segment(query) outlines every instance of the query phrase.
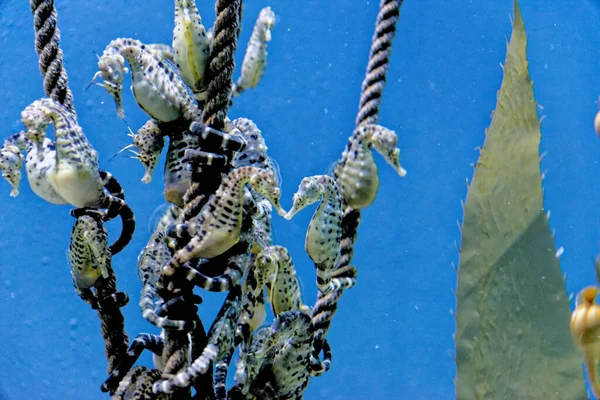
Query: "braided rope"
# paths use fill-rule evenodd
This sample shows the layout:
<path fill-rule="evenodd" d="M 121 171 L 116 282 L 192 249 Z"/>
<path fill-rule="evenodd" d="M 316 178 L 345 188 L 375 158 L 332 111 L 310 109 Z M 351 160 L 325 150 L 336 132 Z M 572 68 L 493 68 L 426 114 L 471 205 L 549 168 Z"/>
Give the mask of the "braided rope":
<path fill-rule="evenodd" d="M 207 75 L 208 79 L 207 100 L 202 113 L 202 119 L 205 124 L 219 130 L 223 129 L 226 116 L 230 105 L 231 91 L 233 83 L 232 79 L 235 65 L 234 56 L 237 46 L 237 37 L 240 30 L 240 16 L 241 0 L 217 0 L 216 7 L 217 15 L 214 26 L 214 41 L 208 61 Z"/>
<path fill-rule="evenodd" d="M 206 72 L 208 84 L 207 91 L 207 100 L 203 107 L 202 120 L 204 124 L 218 130 L 224 130 L 225 121 L 230 104 L 232 81 L 234 69 L 234 54 L 236 49 L 240 23 L 239 18 L 240 14 L 241 0 L 217 0 L 215 8 L 217 15 L 214 26 L 214 39 Z M 204 167 L 199 172 L 192 175 L 193 182 L 185 195 L 184 222 L 195 216 L 206 202 L 211 194 L 215 192 L 221 183 L 221 172 L 227 172 L 230 167 L 228 164 L 223 171 L 214 168 Z M 164 378 L 183 370 L 187 365 L 189 360 L 183 356 L 190 343 L 188 335 L 184 332 L 166 330 L 165 335 L 165 348 L 163 352 L 163 361 L 165 361 Z M 209 396 L 213 391 L 212 368 L 210 373 L 203 374 L 193 384 L 197 392 L 195 397 Z M 192 292 L 192 287 L 179 288 L 180 281 L 173 281 L 171 293 L 164 291 L 161 295 L 165 301 L 179 293 Z M 193 353 L 197 354 L 207 345 L 207 339 L 205 335 L 199 335 L 195 332 L 193 343 Z M 177 315 L 169 313 L 169 318 L 177 319 Z M 188 391 L 184 389 L 175 393 L 181 395 Z M 203 151 L 209 151 L 213 149 L 203 149 Z"/>
<path fill-rule="evenodd" d="M 43 85 L 46 95 L 66 107 L 75 116 L 72 93 L 68 86 L 68 79 L 66 71 L 63 65 L 63 53 L 60 47 L 60 32 L 57 26 L 57 14 L 54 4 L 54 0 L 30 0 L 30 5 L 34 18 L 35 42 L 36 52 L 39 58 L 39 65 L 40 71 L 43 77 Z"/>
<path fill-rule="evenodd" d="M 365 78 L 362 83 L 359 110 L 356 119 L 356 126 L 376 123 L 378 120 L 382 94 L 386 81 L 386 75 L 389 68 L 389 63 L 392 47 L 392 42 L 395 36 L 397 23 L 399 19 L 399 11 L 402 4 L 403 0 L 381 0 L 379 12 L 377 16 L 375 31 L 373 36 Z"/>

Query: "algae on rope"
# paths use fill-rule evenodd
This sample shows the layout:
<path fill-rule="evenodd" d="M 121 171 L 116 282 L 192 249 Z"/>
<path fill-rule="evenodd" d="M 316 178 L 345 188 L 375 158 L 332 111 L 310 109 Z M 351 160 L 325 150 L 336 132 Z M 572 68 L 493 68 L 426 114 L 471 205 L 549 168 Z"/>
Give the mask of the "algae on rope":
<path fill-rule="evenodd" d="M 546 213 L 543 208 L 543 198 L 539 151 L 540 127 L 526 55 L 526 38 L 522 16 L 518 4 L 515 0 L 513 30 L 508 48 L 502 85 L 497 97 L 497 104 L 468 192 L 464 210 L 458 279 L 456 323 L 457 399 L 586 399 L 580 356 L 573 345 L 569 331 L 570 306 Z"/>

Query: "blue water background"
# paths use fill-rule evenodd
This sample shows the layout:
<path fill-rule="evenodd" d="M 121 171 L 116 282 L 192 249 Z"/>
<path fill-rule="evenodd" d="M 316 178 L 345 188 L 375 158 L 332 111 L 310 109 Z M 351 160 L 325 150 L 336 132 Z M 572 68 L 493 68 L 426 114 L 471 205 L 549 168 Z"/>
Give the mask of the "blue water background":
<path fill-rule="evenodd" d="M 381 184 L 377 201 L 363 213 L 354 262 L 359 268 L 358 286 L 344 294 L 328 337 L 333 349 L 333 369 L 325 375 L 311 380 L 305 399 L 454 399 L 455 365 L 452 357 L 456 277 L 451 262 L 457 263 L 462 201 L 478 154 L 501 81 L 512 10 L 511 0 L 446 2 L 407 0 L 402 8 L 379 122 L 398 132 L 402 163 L 409 173 L 402 179 L 378 156 Z M 283 180 L 283 206 L 288 208 L 301 177 L 325 172 L 340 154 L 353 127 L 378 4 L 375 0 L 283 1 L 246 1 L 238 65 L 260 8 L 269 4 L 278 16 L 265 75 L 259 87 L 236 99 L 229 117 L 250 117 L 262 130 L 272 155 L 279 163 Z M 0 399 L 108 399 L 98 390 L 107 370 L 97 316 L 74 292 L 65 256 L 72 224 L 68 206 L 49 205 L 32 194 L 24 176 L 19 197 L 9 198 L 9 184 L 0 181 Z M 595 281 L 592 260 L 598 251 L 599 145 L 592 124 L 600 91 L 597 50 L 600 46 L 600 2 L 521 0 L 529 42 L 528 54 L 536 98 L 543 108 L 542 142 L 545 202 L 558 246 L 565 246 L 562 262 L 569 294 Z M 150 185 L 141 184 L 142 166 L 126 157 L 109 158 L 130 142 L 124 123 L 117 118 L 112 100 L 100 87 L 84 90 L 96 70 L 96 55 L 115 37 L 132 37 L 147 43 L 171 43 L 173 1 L 57 1 L 64 57 L 81 125 L 100 155 L 101 166 L 119 178 L 139 224 L 133 241 L 114 261 L 119 288 L 129 293 L 132 302 L 124 309 L 128 334 L 158 331 L 142 319 L 138 306 L 140 283 L 136 274 L 136 256 L 149 237 L 147 222 L 155 208 L 162 204 L 162 170 L 159 166 Z M 0 0 L 0 129 L 3 139 L 21 128 L 20 110 L 44 95 L 33 42 L 32 18 L 26 1 Z M 311 305 L 315 297 L 314 268 L 303 249 L 303 237 L 312 212 L 303 212 L 290 222 L 275 218 L 276 241 L 290 249 L 303 283 L 305 301 Z M 147 120 L 127 89 L 124 96 L 126 119 L 135 131 Z M 207 293 L 200 314 L 208 326 L 224 296 Z M 213 1 L 197 1 L 207 27 L 214 21 Z M 111 238 L 118 233 L 119 223 L 111 223 Z M 147 354 L 140 360 L 149 365 Z"/>

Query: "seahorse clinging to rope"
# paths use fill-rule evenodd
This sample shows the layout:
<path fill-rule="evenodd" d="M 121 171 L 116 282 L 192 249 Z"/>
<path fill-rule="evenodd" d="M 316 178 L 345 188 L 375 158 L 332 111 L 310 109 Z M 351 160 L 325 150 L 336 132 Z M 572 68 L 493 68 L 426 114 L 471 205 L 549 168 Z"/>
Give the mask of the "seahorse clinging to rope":
<path fill-rule="evenodd" d="M 173 38 L 172 44 L 174 61 L 177 65 L 180 74 L 184 81 L 192 90 L 196 99 L 201 100 L 205 95 L 206 86 L 205 75 L 206 67 L 210 50 L 210 43 L 194 0 L 175 0 L 175 8 Z"/>
<path fill-rule="evenodd" d="M 27 129 L 26 135 L 37 148 L 38 161 L 48 162 L 48 168 L 45 172 L 45 177 L 56 194 L 67 203 L 79 208 L 99 208 L 108 209 L 104 219 L 109 220 L 120 214 L 122 220 L 123 228 L 121 235 L 111 247 L 113 255 L 122 250 L 131 240 L 135 227 L 135 220 L 132 211 L 122 198 L 106 192 L 104 187 L 106 174 L 99 170 L 98 155 L 89 142 L 72 114 L 65 107 L 51 99 L 44 98 L 34 102 L 23 111 L 21 117 Z M 43 146 L 46 131 L 51 123 L 55 127 L 55 153 L 44 153 Z"/>
<path fill-rule="evenodd" d="M 396 171 L 401 176 L 406 176 L 406 171 L 400 166 L 399 157 L 400 151 L 396 146 L 398 138 L 395 132 L 379 125 L 373 124 L 365 124 L 357 127 L 350 138 L 340 160 L 335 167 L 333 175 L 340 187 L 345 204 L 356 210 L 368 207 L 375 199 L 379 185 L 378 171 L 371 151 L 374 147 Z"/>
<path fill-rule="evenodd" d="M 354 285 L 354 280 L 332 279 L 332 272 L 338 255 L 342 232 L 342 199 L 335 180 L 331 177 L 326 175 L 319 175 L 305 178 L 301 182 L 297 192 L 293 197 L 293 207 L 284 217 L 289 220 L 297 213 L 306 207 L 318 201 L 321 201 L 310 222 L 306 235 L 305 248 L 309 256 L 314 263 L 317 270 L 317 286 L 321 292 L 328 293 L 341 288 L 347 288 Z"/>
<path fill-rule="evenodd" d="M 219 188 L 204 207 L 198 217 L 189 224 L 179 225 L 174 231 L 181 237 L 184 230 L 186 236 L 192 237 L 188 244 L 178 251 L 163 269 L 163 276 L 172 276 L 178 268 L 194 258 L 211 258 L 222 254 L 237 243 L 240 239 L 242 220 L 244 187 L 247 183 L 259 194 L 265 197 L 276 208 L 280 215 L 286 214 L 279 203 L 280 189 L 276 178 L 272 171 L 248 166 L 235 169 L 223 180 Z"/>
<path fill-rule="evenodd" d="M 147 49 L 149 48 L 138 40 L 126 38 L 118 38 L 109 43 L 98 62 L 99 71 L 94 75 L 92 82 L 99 76 L 103 77 L 104 82 L 98 85 L 102 87 L 114 98 L 119 118 L 124 118 L 124 112 L 122 106 L 122 89 L 124 77 L 127 71 L 125 67 L 125 59 L 130 64 L 132 76 L 132 90 L 136 101 L 141 108 L 154 119 L 160 122 L 168 122 L 176 120 L 182 117 L 188 120 L 200 119 L 201 112 L 195 104 L 193 94 L 178 73 L 177 68 L 168 59 L 160 58 L 156 51 Z"/>

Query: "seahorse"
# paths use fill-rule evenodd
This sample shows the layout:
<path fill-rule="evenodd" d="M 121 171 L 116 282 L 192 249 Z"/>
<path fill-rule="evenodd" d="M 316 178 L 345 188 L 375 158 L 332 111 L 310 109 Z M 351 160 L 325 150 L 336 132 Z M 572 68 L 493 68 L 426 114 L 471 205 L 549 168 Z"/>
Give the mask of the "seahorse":
<path fill-rule="evenodd" d="M 188 387 L 193 380 L 198 376 L 206 373 L 213 362 L 215 362 L 215 391 L 219 399 L 223 398 L 228 367 L 235 349 L 234 342 L 234 334 L 236 322 L 240 313 L 240 308 L 241 288 L 237 284 L 230 291 L 225 301 L 207 334 L 208 342 L 201 355 L 193 361 L 191 365 L 180 372 L 165 380 L 160 380 L 153 385 L 153 389 L 154 393 L 171 393 L 177 388 L 181 388 Z"/>
<path fill-rule="evenodd" d="M 267 287 L 267 297 L 275 317 L 288 310 L 299 309 L 309 314 L 310 308 L 302 303 L 300 287 L 292 259 L 284 246 L 270 246 L 259 253 L 247 274 L 242 287 L 243 291 L 242 312 L 236 328 L 236 344 L 248 340 L 249 336 L 265 319 L 264 310 L 259 307 L 263 305 L 257 300 Z M 254 313 L 258 308 L 259 314 Z"/>
<path fill-rule="evenodd" d="M 270 7 L 266 7 L 261 10 L 257 19 L 246 50 L 241 69 L 241 73 L 232 90 L 232 95 L 234 98 L 247 89 L 256 87 L 262 78 L 266 66 L 267 52 L 267 44 L 271 39 L 271 31 L 275 25 L 276 18 Z"/>
<path fill-rule="evenodd" d="M 55 165 L 55 155 L 56 153 L 54 144 L 50 139 L 46 138 L 42 139 L 41 149 L 42 155 L 37 154 L 39 146 L 34 145 L 28 137 L 26 132 L 21 131 L 12 135 L 6 139 L 0 151 L 0 168 L 2 175 L 12 186 L 10 196 L 14 197 L 18 196 L 21 177 L 21 168 L 23 161 L 22 151 L 26 153 L 26 162 L 25 164 L 27 177 L 31 188 L 34 193 L 44 200 L 52 204 L 68 204 L 65 200 L 57 194 L 50 184 L 48 177 L 49 171 L 53 169 Z"/>
<path fill-rule="evenodd" d="M 44 161 L 49 156 L 56 160 L 50 166 L 45 176 L 57 195 L 67 203 L 79 208 L 101 208 L 108 209 L 105 215 L 105 220 L 110 220 L 117 215 L 121 216 L 123 228 L 121 235 L 111 246 L 114 255 L 123 249 L 131 240 L 135 227 L 135 220 L 131 209 L 120 196 L 109 194 L 104 190 L 107 174 L 102 172 L 99 168 L 97 151 L 93 149 L 74 117 L 65 107 L 49 98 L 44 98 L 34 102 L 23 110 L 21 117 L 27 129 L 27 136 L 37 148 L 38 161 Z M 55 134 L 55 153 L 44 155 L 43 144 L 45 133 L 50 123 L 54 124 Z"/>
<path fill-rule="evenodd" d="M 267 153 L 268 148 L 265 143 L 264 139 L 261 132 L 253 121 L 245 118 L 238 118 L 230 122 L 231 126 L 237 128 L 247 143 L 244 149 L 235 154 L 233 162 L 233 166 L 237 168 L 245 166 L 252 166 L 272 171 L 276 178 L 279 186 L 281 186 L 281 178 L 278 165 Z M 252 189 L 250 187 L 250 191 L 254 200 L 264 205 L 260 208 L 267 211 L 263 217 L 255 219 L 254 223 L 255 227 L 256 240 L 253 242 L 252 253 L 256 255 L 264 248 L 270 245 L 272 240 L 271 213 L 267 208 L 270 203 Z"/>
<path fill-rule="evenodd" d="M 396 146 L 398 138 L 395 132 L 379 125 L 372 124 L 360 125 L 355 129 L 346 146 L 341 159 L 337 163 L 333 172 L 333 176 L 339 185 L 345 204 L 357 210 L 367 207 L 372 204 L 378 191 L 379 183 L 378 170 L 371 152 L 373 148 L 393 167 L 400 176 L 406 176 L 406 171 L 400 166 L 399 157 L 400 151 Z"/>
<path fill-rule="evenodd" d="M 132 76 L 132 90 L 137 103 L 150 117 L 161 122 L 168 122 L 176 120 L 182 117 L 190 121 L 200 118 L 201 111 L 194 102 L 193 94 L 178 73 L 176 66 L 166 59 L 160 59 L 155 51 L 148 51 L 147 46 L 135 39 L 117 38 L 107 46 L 98 62 L 99 71 L 94 75 L 92 82 L 99 76 L 103 77 L 104 83 L 98 85 L 104 88 L 114 98 L 117 108 L 117 114 L 119 118 L 124 118 L 121 96 L 124 76 L 127 71 L 125 67 L 125 59 L 130 64 Z"/>
<path fill-rule="evenodd" d="M 158 120 L 150 119 L 135 133 L 130 129 L 128 136 L 133 139 L 133 143 L 122 148 L 119 153 L 128 149 L 133 154 L 132 158 L 139 160 L 144 168 L 145 171 L 141 181 L 146 184 L 151 182 L 153 172 L 158 162 L 159 157 L 165 144 L 165 137 L 158 125 Z M 137 151 L 132 150 L 132 147 L 136 147 Z"/>
<path fill-rule="evenodd" d="M 137 370 L 133 366 L 145 348 L 153 353 L 153 360 L 156 367 L 161 369 L 160 361 L 158 366 L 156 360 L 159 360 L 164 348 L 164 339 L 162 336 L 145 333 L 141 333 L 134 338 L 127 352 L 123 355 L 121 360 L 101 386 L 101 391 L 106 392 L 112 391 L 120 387 L 121 382 L 131 383 L 130 378 L 132 371 Z M 160 378 L 160 373 L 151 381 L 152 382 Z M 132 385 L 127 390 L 131 391 L 133 389 Z M 151 383 L 148 388 L 151 390 Z"/>
<path fill-rule="evenodd" d="M 321 201 L 313 215 L 308 228 L 305 241 L 305 248 L 309 256 L 315 265 L 317 274 L 317 286 L 321 292 L 328 293 L 339 289 L 343 282 L 335 280 L 332 281 L 331 274 L 338 255 L 342 232 L 341 224 L 342 218 L 342 199 L 335 180 L 326 174 L 303 178 L 297 192 L 293 197 L 293 208 L 283 217 L 289 220 L 299 211 L 315 202 Z"/>
<path fill-rule="evenodd" d="M 240 388 L 241 393 L 245 395 L 249 392 L 250 386 L 255 379 L 259 372 L 260 368 L 265 360 L 266 352 L 261 352 L 261 356 L 258 355 L 260 349 L 262 349 L 266 346 L 266 342 L 271 335 L 271 330 L 270 326 L 263 326 L 254 331 L 245 347 L 242 347 L 236 367 L 235 379 L 236 383 Z"/>
<path fill-rule="evenodd" d="M 184 233 L 192 238 L 185 247 L 177 251 L 169 262 L 163 269 L 163 276 L 169 277 L 175 273 L 176 269 L 194 258 L 211 258 L 222 254 L 237 243 L 240 239 L 242 220 L 242 210 L 244 187 L 247 183 L 258 193 L 268 199 L 281 216 L 285 213 L 279 202 L 280 190 L 273 172 L 253 167 L 241 167 L 231 171 L 214 194 L 203 208 L 197 219 L 186 225 L 180 225 L 174 230 L 180 238 Z"/>
<path fill-rule="evenodd" d="M 299 281 L 295 270 L 293 261 L 287 249 L 282 246 L 270 246 L 269 261 L 276 264 L 276 268 L 275 272 L 267 282 L 267 286 L 268 300 L 271 306 L 273 314 L 277 316 L 284 312 L 296 309 L 309 313 L 311 308 L 303 304 Z"/>
<path fill-rule="evenodd" d="M 253 353 L 245 355 L 246 363 L 254 364 L 257 362 L 252 358 L 258 358 L 260 369 L 257 376 L 264 374 L 269 378 L 267 385 L 275 389 L 276 399 L 300 399 L 309 382 L 310 376 L 310 367 L 313 333 L 313 329 L 310 317 L 307 313 L 299 310 L 291 310 L 280 314 L 273 322 L 267 334 L 260 332 L 261 336 L 259 346 L 253 349 Z M 250 384 L 250 393 L 254 394 L 261 391 L 264 384 L 263 379 L 257 379 L 253 382 L 260 382 L 260 387 L 256 387 Z"/>
<path fill-rule="evenodd" d="M 580 350 L 583 356 L 583 360 L 591 387 L 595 397 L 600 399 L 600 381 L 598 375 L 598 365 L 600 361 L 600 307 L 596 302 L 596 298 L 600 292 L 600 288 L 593 286 L 588 286 L 580 291 L 576 298 L 576 304 L 570 320 L 570 328 L 572 337 L 575 344 Z"/>
<path fill-rule="evenodd" d="M 110 262 L 110 253 L 108 249 L 108 234 L 102 223 L 102 214 L 97 210 L 94 214 L 91 210 L 85 215 L 79 216 L 72 230 L 70 242 L 67 252 L 67 257 L 71 271 L 72 280 L 75 288 L 80 297 L 85 301 L 92 304 L 97 300 L 95 295 L 90 288 L 94 286 L 96 282 L 102 275 L 105 279 L 109 277 L 108 266 Z"/>
<path fill-rule="evenodd" d="M 210 50 L 210 43 L 194 0 L 175 0 L 175 9 L 173 39 L 172 44 L 174 61 L 177 65 L 180 74 L 184 81 L 193 91 L 196 98 L 200 100 L 205 96 L 206 85 L 205 78 L 205 72 Z"/>

